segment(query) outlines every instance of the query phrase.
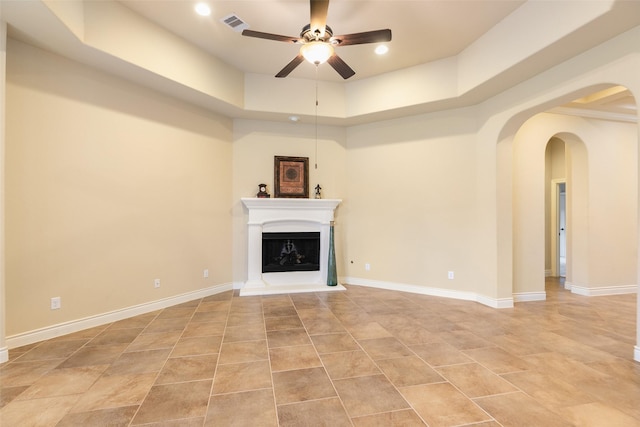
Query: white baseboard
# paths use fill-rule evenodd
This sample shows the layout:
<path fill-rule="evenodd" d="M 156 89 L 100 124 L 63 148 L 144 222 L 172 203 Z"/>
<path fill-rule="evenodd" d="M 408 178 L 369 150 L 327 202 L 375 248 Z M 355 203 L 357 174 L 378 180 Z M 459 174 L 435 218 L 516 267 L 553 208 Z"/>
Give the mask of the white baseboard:
<path fill-rule="evenodd" d="M 634 360 L 638 362 L 640 362 L 640 345 L 636 345 L 634 348 Z"/>
<path fill-rule="evenodd" d="M 0 364 L 8 361 L 8 347 L 4 346 L 6 347 L 1 348 L 0 351 Z"/>
<path fill-rule="evenodd" d="M 542 301 L 546 301 L 546 292 L 542 291 L 540 292 L 526 292 L 514 293 L 513 296 L 515 302 L 523 302 Z"/>
<path fill-rule="evenodd" d="M 99 326 L 172 306 L 213 295 L 233 289 L 232 283 L 214 286 L 187 293 L 113 311 L 62 323 L 15 335 L 6 337 L 6 344 L 9 349 L 18 347 L 54 338 L 93 327 Z M 2 350 L 0 350 L 0 363 L 2 360 Z"/>
<path fill-rule="evenodd" d="M 637 293 L 638 287 L 637 285 L 629 285 L 607 286 L 603 286 L 599 287 L 595 286 L 591 286 L 589 287 L 577 285 L 572 283 L 567 288 L 567 284 L 565 281 L 565 288 L 570 289 L 572 293 L 585 296 L 601 296 L 625 294 Z"/>
<path fill-rule="evenodd" d="M 472 292 L 458 291 L 439 288 L 435 288 L 409 284 L 404 284 L 391 282 L 377 281 L 353 277 L 343 277 L 339 279 L 341 283 L 359 286 L 363 286 L 405 292 L 425 295 L 478 302 L 493 308 L 509 308 L 513 307 L 513 298 L 502 298 L 498 299 L 489 297 Z"/>

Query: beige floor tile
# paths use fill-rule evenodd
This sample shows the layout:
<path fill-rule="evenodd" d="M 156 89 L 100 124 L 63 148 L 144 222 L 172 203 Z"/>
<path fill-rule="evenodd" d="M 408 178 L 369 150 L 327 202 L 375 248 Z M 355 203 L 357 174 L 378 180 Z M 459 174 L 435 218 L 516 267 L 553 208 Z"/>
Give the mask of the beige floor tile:
<path fill-rule="evenodd" d="M 283 405 L 278 405 L 278 418 L 280 427 L 293 427 L 306 426 L 329 427 L 350 427 L 352 424 L 338 397 Z"/>
<path fill-rule="evenodd" d="M 322 300 L 315 294 L 292 294 L 290 296 L 293 303 L 295 307 L 298 311 L 300 310 L 318 308 L 326 308 L 326 306 Z"/>
<path fill-rule="evenodd" d="M 366 339 L 357 340 L 362 347 L 369 355 L 373 360 L 395 358 L 404 356 L 408 356 L 412 354 L 411 350 L 394 337 L 382 337 L 384 338 Z"/>
<path fill-rule="evenodd" d="M 271 331 L 287 329 L 298 329 L 304 327 L 301 321 L 297 315 L 292 316 L 272 317 L 265 317 L 265 327 L 267 331 Z"/>
<path fill-rule="evenodd" d="M 489 416 L 472 401 L 465 396 L 449 383 L 437 383 L 433 384 L 420 385 L 401 388 L 400 391 L 413 408 L 430 427 L 458 426 L 460 425 L 476 423 L 493 420 Z"/>
<path fill-rule="evenodd" d="M 393 384 L 397 387 L 402 387 L 412 385 L 425 384 L 445 381 L 442 376 L 418 357 L 414 355 L 399 358 L 379 360 L 376 362 L 380 368 Z"/>
<path fill-rule="evenodd" d="M 81 396 L 75 406 L 73 407 L 72 412 L 85 412 L 94 410 L 141 404 L 143 400 L 152 386 L 156 376 L 155 372 L 145 374 L 134 374 L 103 377 L 99 378 L 91 387 L 88 391 Z"/>
<path fill-rule="evenodd" d="M 516 392 L 502 395 L 479 398 L 474 400 L 477 404 L 490 414 L 493 418 L 505 427 L 519 427 L 526 425 L 551 427 L 572 426 L 572 423 L 563 418 L 557 413 L 549 410 L 532 398 L 521 392 Z"/>
<path fill-rule="evenodd" d="M 241 326 L 227 327 L 224 332 L 223 342 L 230 342 L 249 341 L 262 340 L 266 339 L 265 327 L 262 323 L 250 324 L 252 325 Z"/>
<path fill-rule="evenodd" d="M 177 342 L 171 353 L 171 357 L 176 357 L 194 355 L 199 355 L 219 353 L 222 341 L 222 336 L 203 336 L 201 337 L 183 337 Z"/>
<path fill-rule="evenodd" d="M 161 384 L 212 379 L 215 373 L 218 356 L 217 354 L 211 354 L 209 355 L 187 356 L 168 359 L 160 372 L 155 384 Z"/>
<path fill-rule="evenodd" d="M 435 367 L 449 365 L 472 362 L 472 360 L 459 350 L 449 344 L 442 342 L 435 342 L 435 343 L 412 345 L 408 347 L 430 365 Z"/>
<path fill-rule="evenodd" d="M 172 332 L 182 332 L 187 324 L 189 319 L 185 318 L 175 318 L 161 319 L 157 318 L 150 322 L 143 332 L 145 334 L 149 333 Z"/>
<path fill-rule="evenodd" d="M 264 323 L 262 312 L 257 312 L 232 312 L 228 315 L 227 320 L 227 327 L 229 327 Z"/>
<path fill-rule="evenodd" d="M 276 330 L 267 332 L 267 337 L 269 348 L 304 345 L 311 344 L 310 338 L 305 329 L 287 329 L 285 330 Z"/>
<path fill-rule="evenodd" d="M 326 334 L 331 333 L 342 333 L 346 331 L 342 324 L 336 317 L 331 314 L 331 315 L 318 318 L 304 319 L 303 322 L 305 327 L 310 335 Z"/>
<path fill-rule="evenodd" d="M 32 384 L 48 372 L 60 365 L 62 361 L 60 358 L 56 360 L 44 360 L 25 362 L 18 362 L 6 364 L 4 366 L 0 365 L 0 385 L 2 388 L 9 387 L 28 386 Z"/>
<path fill-rule="evenodd" d="M 594 402 L 557 410 L 566 418 L 576 426 L 587 427 L 613 426 L 618 427 L 636 427 L 640 425 L 640 419 L 628 415 L 616 409 L 598 402 Z"/>
<path fill-rule="evenodd" d="M 61 368 L 66 368 L 101 365 L 113 363 L 127 348 L 127 344 L 113 344 L 109 345 L 86 347 L 81 348 L 59 366 Z"/>
<path fill-rule="evenodd" d="M 360 376 L 368 376 L 378 374 L 381 372 L 371 358 L 364 352 L 364 351 L 359 350 L 325 354 L 321 354 L 322 361 L 330 377 L 335 380 L 336 379 L 348 378 Z"/>
<path fill-rule="evenodd" d="M 150 350 L 122 353 L 110 366 L 104 375 L 115 375 L 159 372 L 169 356 L 171 350 L 168 348 L 163 349 Z"/>
<path fill-rule="evenodd" d="M 277 371 L 300 369 L 322 366 L 322 363 L 313 345 L 303 345 L 301 346 L 282 347 L 274 348 L 269 350 L 272 371 L 276 372 Z"/>
<path fill-rule="evenodd" d="M 0 410 L 0 419 L 2 426 L 38 427 L 45 426 L 55 426 L 65 415 L 78 399 L 78 395 L 71 395 L 29 400 L 14 400 Z"/>
<path fill-rule="evenodd" d="M 64 416 L 56 426 L 57 427 L 99 426 L 128 426 L 139 407 L 137 404 L 133 406 L 129 406 L 84 412 L 68 414 Z"/>
<path fill-rule="evenodd" d="M 547 375 L 543 373 L 535 371 L 523 371 L 502 375 L 503 378 L 541 403 L 549 408 L 555 408 L 567 406 L 573 406 L 592 402 L 594 398 L 579 388 L 567 383 L 557 376 Z"/>
<path fill-rule="evenodd" d="M 195 323 L 223 323 L 223 328 L 226 323 L 228 313 L 225 309 L 225 311 L 196 311 L 192 317 L 191 322 L 188 326 L 192 326 L 194 322 Z"/>
<path fill-rule="evenodd" d="M 211 380 L 182 383 L 159 385 L 154 386 L 149 392 L 141 406 L 132 423 L 134 425 L 168 420 L 185 419 L 205 416 L 207 411 L 211 387 Z"/>
<path fill-rule="evenodd" d="M 420 326 L 413 325 L 406 328 L 392 328 L 386 327 L 393 336 L 406 345 L 412 345 L 416 344 L 438 342 L 439 340 L 437 335 Z"/>
<path fill-rule="evenodd" d="M 217 311 L 227 313 L 231 306 L 231 299 L 223 301 L 208 301 L 204 298 L 203 300 L 196 309 L 196 313 L 201 312 L 208 312 Z"/>
<path fill-rule="evenodd" d="M 408 403 L 391 383 L 382 375 L 371 376 L 334 380 L 334 384 L 339 395 L 348 413 L 351 417 L 355 417 L 410 408 Z"/>
<path fill-rule="evenodd" d="M 462 330 L 455 330 L 438 334 L 440 338 L 460 350 L 466 350 L 493 346 L 492 343 L 468 331 Z"/>
<path fill-rule="evenodd" d="M 266 317 L 274 317 L 289 316 L 293 316 L 297 314 L 295 307 L 291 303 L 283 306 L 273 306 L 263 307 L 263 315 Z"/>
<path fill-rule="evenodd" d="M 336 395 L 335 391 L 323 367 L 305 369 L 276 372 L 273 373 L 273 383 L 276 399 L 277 405 L 333 397 Z"/>
<path fill-rule="evenodd" d="M 86 344 L 88 346 L 99 346 L 119 344 L 129 344 L 146 328 L 130 328 L 128 329 L 108 329 L 98 335 Z"/>
<path fill-rule="evenodd" d="M 229 393 L 243 391 L 266 388 L 270 388 L 272 385 L 271 372 L 269 368 L 269 362 L 266 360 L 262 361 L 219 365 L 216 371 L 213 386 L 213 394 Z"/>
<path fill-rule="evenodd" d="M 231 343 L 222 343 L 219 361 L 220 364 L 239 363 L 255 361 L 268 359 L 267 343 L 266 340 L 260 340 L 258 341 L 241 342 Z"/>
<path fill-rule="evenodd" d="M 266 389 L 211 396 L 206 418 L 205 427 L 224 426 L 244 426 L 277 427 L 277 421 L 273 391 L 270 389 Z"/>
<path fill-rule="evenodd" d="M 518 357 L 510 354 L 501 348 L 495 347 L 487 347 L 485 348 L 466 350 L 463 353 L 497 374 L 501 374 L 526 370 L 530 367 L 525 361 Z"/>
<path fill-rule="evenodd" d="M 386 412 L 378 414 L 353 418 L 352 420 L 355 427 L 375 427 L 404 426 L 408 427 L 427 426 L 420 418 L 415 411 L 411 409 L 402 410 L 391 412 Z"/>
<path fill-rule="evenodd" d="M 86 392 L 110 365 L 93 366 L 61 369 L 55 369 L 50 371 L 39 379 L 30 387 L 19 396 L 18 400 L 34 399 L 38 398 L 80 394 Z"/>
<path fill-rule="evenodd" d="M 17 386 L 15 387 L 0 387 L 0 409 L 2 408 L 15 399 L 26 390 L 31 386 Z"/>
<path fill-rule="evenodd" d="M 457 387 L 470 398 L 493 395 L 498 394 L 512 392 L 517 390 L 514 386 L 489 370 L 482 366 L 476 363 L 463 364 L 438 367 L 436 370 L 449 381 Z"/>
<path fill-rule="evenodd" d="M 356 341 L 347 333 L 340 333 L 336 334 L 316 335 L 310 337 L 319 354 L 346 351 L 359 350 L 360 348 Z"/>
<path fill-rule="evenodd" d="M 190 337 L 199 337 L 217 335 L 223 335 L 225 328 L 225 323 L 220 321 L 202 321 L 198 322 L 192 322 L 187 325 L 181 337 L 183 338 Z"/>
<path fill-rule="evenodd" d="M 126 351 L 134 351 L 149 350 L 167 348 L 173 348 L 177 341 L 180 339 L 181 333 L 180 331 L 172 331 L 174 332 L 145 333 L 138 336 L 126 349 Z"/>
<path fill-rule="evenodd" d="M 80 340 L 58 341 L 44 342 L 23 354 L 20 358 L 21 362 L 40 360 L 60 359 L 69 357 L 75 352 L 86 344 L 90 340 L 84 339 Z"/>
<path fill-rule="evenodd" d="M 374 321 L 364 323 L 360 324 L 360 323 L 347 327 L 348 333 L 349 332 L 358 340 L 383 338 L 388 337 L 392 337 L 392 334 L 384 328 L 378 323 Z"/>

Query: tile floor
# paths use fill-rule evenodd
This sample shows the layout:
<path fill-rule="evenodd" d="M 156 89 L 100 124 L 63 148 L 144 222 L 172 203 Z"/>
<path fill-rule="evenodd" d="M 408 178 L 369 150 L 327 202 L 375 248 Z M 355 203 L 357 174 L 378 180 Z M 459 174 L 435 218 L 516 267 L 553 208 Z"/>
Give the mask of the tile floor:
<path fill-rule="evenodd" d="M 636 295 L 584 298 L 563 290 L 558 280 L 547 280 L 548 301 L 517 304 L 514 309 L 496 310 L 474 303 L 353 286 L 345 292 L 298 294 L 258 297 L 238 297 L 229 292 L 10 351 L 10 362 L 0 366 L 0 425 L 5 426 L 385 426 L 640 426 L 640 364 L 632 360 L 636 323 Z"/>

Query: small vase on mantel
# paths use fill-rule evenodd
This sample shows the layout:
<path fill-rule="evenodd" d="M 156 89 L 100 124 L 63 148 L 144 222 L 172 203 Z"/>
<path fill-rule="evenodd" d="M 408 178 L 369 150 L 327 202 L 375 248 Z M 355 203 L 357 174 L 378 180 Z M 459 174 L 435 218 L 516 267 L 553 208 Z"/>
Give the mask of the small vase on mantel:
<path fill-rule="evenodd" d="M 337 278 L 337 274 L 335 254 L 334 237 L 334 221 L 331 221 L 330 224 L 329 245 L 328 258 L 327 283 L 328 286 L 337 286 L 338 283 Z"/>

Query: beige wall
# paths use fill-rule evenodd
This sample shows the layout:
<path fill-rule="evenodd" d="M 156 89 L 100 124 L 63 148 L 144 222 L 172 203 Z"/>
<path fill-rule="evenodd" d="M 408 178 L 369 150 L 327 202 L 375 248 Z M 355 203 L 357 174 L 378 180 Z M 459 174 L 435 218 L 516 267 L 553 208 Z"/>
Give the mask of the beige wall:
<path fill-rule="evenodd" d="M 359 279 L 469 291 L 476 290 L 473 265 L 476 254 L 476 214 L 475 195 L 476 173 L 476 117 L 473 109 L 461 109 L 350 128 L 348 134 L 348 215 L 346 219 L 346 249 L 342 259 L 346 273 L 356 284 Z M 454 272 L 454 281 L 447 278 L 448 270 Z M 371 267 L 369 271 L 364 269 L 367 262 Z"/>
<path fill-rule="evenodd" d="M 556 202 L 551 199 L 557 196 L 552 187 L 558 181 L 566 181 L 565 148 L 565 142 L 553 136 L 549 141 L 546 147 L 545 154 L 545 253 L 545 274 L 551 274 L 552 270 L 552 264 L 556 258 L 551 255 L 556 253 L 552 248 L 553 241 L 551 234 L 556 232 L 553 222 L 556 221 Z"/>
<path fill-rule="evenodd" d="M 32 47 L 10 40 L 7 59 L 6 246 L 6 311 L 8 336 L 231 282 L 231 195 L 232 125 L 230 121 Z M 50 297 L 61 296 L 62 310 L 49 310 Z M 154 289 L 154 278 L 161 278 L 161 288 Z M 211 272 L 208 279 L 202 278 L 205 267 Z"/>

